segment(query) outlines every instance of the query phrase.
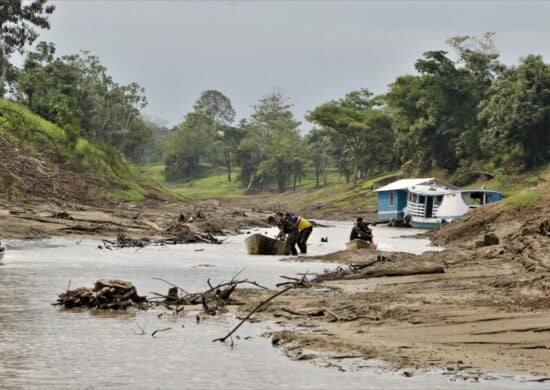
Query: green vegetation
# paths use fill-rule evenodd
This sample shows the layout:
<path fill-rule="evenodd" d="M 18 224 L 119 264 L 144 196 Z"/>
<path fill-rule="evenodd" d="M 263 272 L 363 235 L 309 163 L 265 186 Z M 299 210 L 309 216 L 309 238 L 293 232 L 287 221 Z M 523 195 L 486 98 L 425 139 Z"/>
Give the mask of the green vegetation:
<path fill-rule="evenodd" d="M 142 200 L 150 189 L 165 191 L 154 182 L 169 182 L 172 193 L 192 199 L 213 198 L 242 199 L 247 194 L 259 194 L 259 200 L 276 192 L 303 204 L 320 203 L 335 210 L 345 207 L 365 208 L 375 204 L 372 188 L 402 177 L 431 175 L 461 186 L 482 185 L 504 191 L 519 208 L 532 201 L 530 196 L 513 196 L 524 187 L 535 183 L 550 163 L 550 66 L 538 55 L 526 55 L 517 66 L 506 66 L 500 62 L 492 32 L 480 36 L 454 36 L 447 41 L 452 53 L 440 49 L 427 51 L 410 66 L 417 73 L 398 76 L 383 95 L 375 96 L 366 88 L 360 88 L 311 109 L 305 118 L 317 127 L 304 130 L 293 114 L 289 99 L 277 88 L 258 100 L 250 117 L 237 122 L 230 98 L 215 90 L 204 91 L 180 124 L 170 130 L 145 119 L 140 112 L 147 103 L 144 89 L 135 82 L 124 85 L 116 83 L 97 57 L 87 52 L 57 57 L 54 43 L 41 42 L 25 53 L 25 46 L 36 41 L 38 28 L 49 28 L 48 16 L 56 9 L 44 0 L 33 0 L 29 2 L 12 1 L 9 7 L 0 7 L 5 17 L 0 20 L 0 42 L 4 42 L 0 59 L 0 98 L 9 90 L 12 102 L 0 101 L 0 129 L 8 141 L 51 165 L 89 177 L 106 188 L 106 196 L 112 199 Z M 9 62 L 10 56 L 17 51 L 26 55 L 20 69 Z M 148 179 L 127 160 L 142 164 L 165 161 L 145 168 Z"/>
<path fill-rule="evenodd" d="M 520 193 L 516 194 L 505 200 L 505 202 L 514 206 L 518 210 L 534 205 L 540 198 L 543 192 L 536 192 L 528 191 L 530 192 Z"/>
<path fill-rule="evenodd" d="M 142 200 L 148 195 L 148 189 L 163 191 L 162 187 L 152 180 L 145 176 L 119 152 L 114 148 L 99 144 L 93 143 L 83 138 L 79 137 L 73 142 L 65 130 L 45 120 L 19 104 L 0 99 L 0 134 L 23 151 L 44 161 L 50 168 L 70 170 L 91 178 L 93 182 L 100 183 L 106 191 L 105 196 L 112 199 L 137 201 Z"/>

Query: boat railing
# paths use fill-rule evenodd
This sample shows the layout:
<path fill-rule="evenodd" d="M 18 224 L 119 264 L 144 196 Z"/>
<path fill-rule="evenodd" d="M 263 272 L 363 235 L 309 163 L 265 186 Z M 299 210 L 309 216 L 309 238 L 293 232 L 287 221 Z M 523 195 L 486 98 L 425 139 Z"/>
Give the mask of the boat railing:
<path fill-rule="evenodd" d="M 424 204 L 409 202 L 407 206 L 408 213 L 412 216 L 420 217 L 424 217 L 425 215 L 425 206 Z"/>

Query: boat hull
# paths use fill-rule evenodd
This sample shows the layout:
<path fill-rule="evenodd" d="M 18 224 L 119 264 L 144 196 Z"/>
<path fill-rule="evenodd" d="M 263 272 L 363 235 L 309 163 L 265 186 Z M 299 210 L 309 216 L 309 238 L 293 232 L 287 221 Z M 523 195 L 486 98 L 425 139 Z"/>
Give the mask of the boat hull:
<path fill-rule="evenodd" d="M 424 218 L 412 217 L 411 219 L 410 217 L 409 225 L 414 228 L 429 229 L 434 229 L 441 225 L 442 224 L 442 220 L 438 218 Z"/>
<path fill-rule="evenodd" d="M 365 249 L 375 249 L 375 245 L 371 243 L 368 241 L 357 239 L 349 241 L 344 245 L 346 245 L 346 249 L 350 250 Z"/>
<path fill-rule="evenodd" d="M 287 255 L 285 242 L 259 234 L 254 234 L 249 237 L 247 237 L 244 241 L 248 254 L 255 255 Z"/>

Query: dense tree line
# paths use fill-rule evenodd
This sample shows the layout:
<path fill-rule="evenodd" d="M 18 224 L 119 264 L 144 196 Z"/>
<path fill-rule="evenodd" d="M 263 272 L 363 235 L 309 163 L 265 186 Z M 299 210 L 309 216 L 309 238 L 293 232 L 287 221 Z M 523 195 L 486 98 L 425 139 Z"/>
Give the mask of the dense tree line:
<path fill-rule="evenodd" d="M 258 100 L 251 117 L 233 126 L 234 113 L 229 99 L 218 91 L 206 91 L 201 95 L 193 112 L 189 113 L 172 136 L 166 162 L 168 179 L 179 179 L 199 175 L 203 166 L 214 166 L 224 161 L 231 181 L 231 167 L 236 164 L 240 167 L 240 178 L 243 189 L 251 192 L 274 188 L 281 192 L 295 187 L 305 173 L 310 171 L 315 177 L 317 186 L 326 185 L 327 168 L 332 167 L 349 181 L 401 168 L 415 174 L 437 169 L 447 171 L 456 184 L 463 185 L 475 178 L 476 171 L 494 172 L 498 169 L 518 171 L 538 167 L 550 162 L 550 66 L 539 56 L 528 55 L 516 66 L 506 67 L 499 60 L 499 52 L 494 48 L 494 34 L 488 33 L 481 37 L 457 36 L 448 40 L 452 53 L 440 50 L 426 52 L 414 65 L 417 74 L 400 76 L 390 85 L 386 95 L 375 96 L 366 89 L 352 91 L 342 98 L 325 103 L 309 111 L 305 119 L 317 126 L 301 137 L 298 127 L 300 123 L 293 118 L 288 101 L 279 90 Z M 224 110 L 232 113 L 222 122 L 213 118 L 220 106 L 208 112 L 200 109 L 206 96 L 215 96 L 224 103 Z"/>
<path fill-rule="evenodd" d="M 0 96 L 7 96 L 27 106 L 33 111 L 63 128 L 74 145 L 80 136 L 117 148 L 136 163 L 164 159 L 167 180 L 182 180 L 200 175 L 210 168 L 225 168 L 228 181 L 239 180 L 244 191 L 253 192 L 275 189 L 282 192 L 296 187 L 305 174 L 314 175 L 317 186 L 327 185 L 327 173 L 329 168 L 351 181 L 398 169 L 417 174 L 437 169 L 453 175 L 455 184 L 465 184 L 474 177 L 472 172 L 533 169 L 550 162 L 550 67 L 540 56 L 528 55 L 516 67 L 501 64 L 491 32 L 480 37 L 458 36 L 447 40 L 452 52 L 436 50 L 426 52 L 414 64 L 415 74 L 399 76 L 383 95 L 375 96 L 367 89 L 359 89 L 310 110 L 304 118 L 315 127 L 306 131 L 292 114 L 290 102 L 281 90 L 275 90 L 259 99 L 250 117 L 236 122 L 230 99 L 219 91 L 207 90 L 200 95 L 193 108 L 175 128 L 169 131 L 144 118 L 140 112 L 147 103 L 143 89 L 137 84 L 122 85 L 114 81 L 97 57 L 87 52 L 57 57 L 54 44 L 42 42 L 26 53 L 23 66 L 18 68 L 9 63 L 10 56 L 36 41 L 39 28 L 49 28 L 48 17 L 55 9 L 44 0 L 5 0 L 0 3 Z"/>

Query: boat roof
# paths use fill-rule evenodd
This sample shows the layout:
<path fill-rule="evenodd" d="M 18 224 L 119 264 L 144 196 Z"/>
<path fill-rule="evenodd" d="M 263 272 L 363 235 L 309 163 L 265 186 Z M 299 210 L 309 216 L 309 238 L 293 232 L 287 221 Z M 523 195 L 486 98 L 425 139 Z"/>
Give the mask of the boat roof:
<path fill-rule="evenodd" d="M 449 189 L 431 186 L 429 185 L 416 185 L 408 188 L 408 191 L 416 194 L 434 196 L 447 194 L 452 193 L 466 193 L 470 192 L 485 193 L 497 193 L 502 194 L 498 191 L 483 189 Z"/>
<path fill-rule="evenodd" d="M 446 194 L 454 192 L 458 192 L 458 190 L 438 187 L 433 186 L 429 185 L 415 185 L 408 188 L 408 191 L 416 194 L 433 196 Z"/>
<path fill-rule="evenodd" d="M 404 179 L 398 180 L 375 190 L 373 192 L 391 191 L 398 190 L 404 190 L 410 187 L 437 180 L 434 178 L 412 178 L 410 179 Z"/>

